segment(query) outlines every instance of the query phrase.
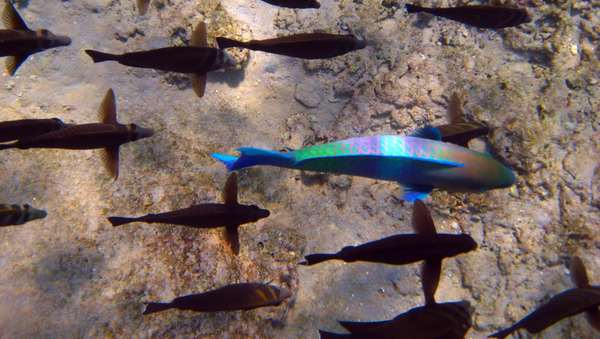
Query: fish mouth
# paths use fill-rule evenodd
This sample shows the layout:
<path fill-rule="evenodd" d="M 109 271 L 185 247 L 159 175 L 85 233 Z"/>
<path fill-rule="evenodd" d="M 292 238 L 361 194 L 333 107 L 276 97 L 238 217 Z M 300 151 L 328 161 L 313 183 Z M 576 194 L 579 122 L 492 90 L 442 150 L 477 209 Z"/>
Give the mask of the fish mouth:
<path fill-rule="evenodd" d="M 70 45 L 72 41 L 70 37 L 66 36 L 54 36 L 56 37 L 57 45 L 60 46 L 68 46 Z"/>

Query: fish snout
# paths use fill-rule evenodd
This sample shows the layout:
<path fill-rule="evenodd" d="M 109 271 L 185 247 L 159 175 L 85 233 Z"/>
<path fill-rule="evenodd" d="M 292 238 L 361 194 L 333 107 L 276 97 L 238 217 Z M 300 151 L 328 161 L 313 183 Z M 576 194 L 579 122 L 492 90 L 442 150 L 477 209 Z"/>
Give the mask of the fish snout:
<path fill-rule="evenodd" d="M 280 300 L 282 300 L 282 301 L 292 296 L 293 295 L 291 291 L 285 288 L 279 288 L 280 296 Z"/>
<path fill-rule="evenodd" d="M 138 129 L 140 130 L 138 134 L 139 136 L 139 138 L 138 139 L 150 137 L 154 134 L 154 129 L 152 128 L 142 128 Z"/>
<path fill-rule="evenodd" d="M 144 128 L 139 126 L 135 124 L 131 124 L 130 127 L 130 132 L 131 138 L 133 141 L 145 138 L 151 137 L 154 133 L 154 129 L 152 128 Z"/>
<path fill-rule="evenodd" d="M 259 209 L 257 214 L 258 218 L 259 219 L 266 218 L 270 216 L 270 211 L 265 209 Z"/>
<path fill-rule="evenodd" d="M 59 46 L 68 46 L 70 45 L 72 41 L 70 37 L 68 36 L 63 36 L 57 35 L 56 37 L 55 35 L 56 41 L 56 45 Z"/>
<path fill-rule="evenodd" d="M 356 47 L 357 51 L 359 49 L 364 49 L 366 47 L 367 43 L 367 41 L 365 40 L 360 40 L 356 39 Z"/>

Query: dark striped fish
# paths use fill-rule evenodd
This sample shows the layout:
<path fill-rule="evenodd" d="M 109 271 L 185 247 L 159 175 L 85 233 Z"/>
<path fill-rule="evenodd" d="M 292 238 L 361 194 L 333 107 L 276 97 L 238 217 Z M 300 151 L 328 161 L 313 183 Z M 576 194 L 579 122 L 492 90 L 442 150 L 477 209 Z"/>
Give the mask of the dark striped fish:
<path fill-rule="evenodd" d="M 215 38 L 220 48 L 238 47 L 299 58 L 306 59 L 317 59 L 330 58 L 345 54 L 352 51 L 365 48 L 367 43 L 363 40 L 358 40 L 353 34 L 343 35 L 320 33 L 301 33 L 288 36 L 263 40 L 252 40 L 247 42 L 243 42 L 222 37 Z"/>
<path fill-rule="evenodd" d="M 471 318 L 474 310 L 469 301 L 456 302 L 436 304 L 430 304 L 412 309 L 390 320 L 377 322 L 354 322 L 340 321 L 339 323 L 351 333 L 349 334 L 338 334 L 319 330 L 321 339 L 342 337 L 353 338 L 378 339 L 397 339 L 416 338 L 423 339 L 444 338 L 448 339 L 453 338 L 463 338 L 470 328 L 472 323 Z"/>
<path fill-rule="evenodd" d="M 512 8 L 496 6 L 476 5 L 472 5 L 443 8 L 428 8 L 419 6 L 412 4 L 406 4 L 406 8 L 408 13 L 424 12 L 456 21 L 479 28 L 494 29 L 517 26 L 530 21 L 531 19 L 526 9 L 520 8 Z"/>
<path fill-rule="evenodd" d="M 489 128 L 485 123 L 465 122 L 463 119 L 464 113 L 461 107 L 461 103 L 458 96 L 455 92 L 451 98 L 448 106 L 447 115 L 449 122 L 449 124 L 434 127 L 440 131 L 442 141 L 451 143 L 468 148 L 468 142 L 472 139 L 485 135 L 489 132 Z"/>
<path fill-rule="evenodd" d="M 225 227 L 224 234 L 226 240 L 234 254 L 239 254 L 239 238 L 238 229 L 240 225 L 257 221 L 270 215 L 269 210 L 261 209 L 255 205 L 243 205 L 238 203 L 237 198 L 237 176 L 233 172 L 229 177 L 222 192 L 224 204 L 199 204 L 183 209 L 157 214 L 150 214 L 136 218 L 112 217 L 107 218 L 114 227 L 132 222 L 161 223 L 172 224 L 200 228 L 210 228 Z"/>
<path fill-rule="evenodd" d="M 28 205 L 18 205 L 0 204 L 0 226 L 6 226 L 21 225 L 27 222 L 32 220 L 45 218 L 47 215 L 46 211 L 36 209 Z"/>
<path fill-rule="evenodd" d="M 0 122 L 0 142 L 5 142 L 32 137 L 58 130 L 68 126 L 68 125 L 58 119 L 55 118 L 51 119 L 26 119 Z"/>
<path fill-rule="evenodd" d="M 269 306 L 279 306 L 286 299 L 292 295 L 290 291 L 286 289 L 264 284 L 252 283 L 242 283 L 225 286 L 218 289 L 199 294 L 185 296 L 176 298 L 171 303 L 147 303 L 145 309 L 142 314 L 150 314 L 173 308 L 184 310 L 190 310 L 198 312 L 215 312 L 224 311 L 247 310 Z"/>
<path fill-rule="evenodd" d="M 26 149 L 33 148 L 87 149 L 104 148 L 103 159 L 106 167 L 112 177 L 116 180 L 118 176 L 119 154 L 119 146 L 126 143 L 152 136 L 154 132 L 153 129 L 140 127 L 134 124 L 125 125 L 117 123 L 116 116 L 116 106 L 114 92 L 109 88 L 100 106 L 99 113 L 102 119 L 102 123 L 96 123 L 76 125 L 71 125 L 59 130 L 43 134 L 38 136 L 19 140 L 13 143 L 0 145 L 0 150 L 12 148 Z"/>
<path fill-rule="evenodd" d="M 7 29 L 0 30 L 0 56 L 9 56 L 6 60 L 6 67 L 10 75 L 14 75 L 19 66 L 26 60 L 29 55 L 43 51 L 50 48 L 70 45 L 71 41 L 69 37 L 55 35 L 49 31 L 44 29 L 36 31 L 30 30 L 9 1 L 5 1 L 5 6 L 2 18 L 4 25 Z"/>
<path fill-rule="evenodd" d="M 93 50 L 85 50 L 95 63 L 107 61 L 116 61 L 124 65 L 134 67 L 147 68 L 182 73 L 191 73 L 191 84 L 194 91 L 199 98 L 204 95 L 206 83 L 206 72 L 218 70 L 226 67 L 235 66 L 237 62 L 221 49 L 208 47 L 205 23 L 201 22 L 193 32 L 191 38 L 190 46 L 181 46 L 169 47 L 151 50 L 127 53 L 119 55 L 105 53 Z"/>
<path fill-rule="evenodd" d="M 546 303 L 514 325 L 506 329 L 491 335 L 488 337 L 504 338 L 513 332 L 520 329 L 525 329 L 532 334 L 539 333 L 562 319 L 581 313 L 585 311 L 589 324 L 597 330 L 600 330 L 600 312 L 598 308 L 600 305 L 600 288 L 591 286 L 589 284 L 586 270 L 580 258 L 574 257 L 571 267 L 571 276 L 577 288 L 565 291 L 553 297 Z"/>
<path fill-rule="evenodd" d="M 320 4 L 318 1 L 314 0 L 261 0 L 275 6 L 290 8 L 320 8 Z"/>

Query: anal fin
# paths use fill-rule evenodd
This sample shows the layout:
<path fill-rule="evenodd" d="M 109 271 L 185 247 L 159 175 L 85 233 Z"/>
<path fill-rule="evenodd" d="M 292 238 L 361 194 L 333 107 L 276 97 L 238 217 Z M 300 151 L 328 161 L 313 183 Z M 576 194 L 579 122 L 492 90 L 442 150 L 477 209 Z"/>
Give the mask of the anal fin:
<path fill-rule="evenodd" d="M 10 76 L 13 76 L 16 72 L 20 65 L 26 60 L 29 55 L 28 54 L 26 55 L 8 56 L 5 63 Z"/>
<path fill-rule="evenodd" d="M 206 82 L 206 74 L 199 73 L 195 73 L 191 75 L 191 82 L 192 88 L 195 94 L 200 98 L 202 98 L 205 92 Z"/>
<path fill-rule="evenodd" d="M 225 227 L 224 234 L 226 242 L 228 243 L 232 251 L 235 255 L 238 255 L 240 250 L 239 237 L 239 233 L 238 231 L 239 225 L 229 225 Z"/>
<path fill-rule="evenodd" d="M 119 146 L 111 146 L 103 149 L 102 158 L 105 167 L 109 173 L 110 176 L 116 181 L 118 177 L 119 159 Z"/>

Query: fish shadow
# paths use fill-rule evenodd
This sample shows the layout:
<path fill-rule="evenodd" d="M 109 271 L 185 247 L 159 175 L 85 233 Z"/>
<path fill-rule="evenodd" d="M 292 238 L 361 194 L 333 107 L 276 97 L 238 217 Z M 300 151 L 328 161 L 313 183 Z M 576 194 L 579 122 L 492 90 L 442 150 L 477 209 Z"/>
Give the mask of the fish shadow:
<path fill-rule="evenodd" d="M 237 88 L 240 84 L 245 78 L 245 67 L 238 70 L 226 70 L 222 72 L 211 72 L 207 74 L 207 81 L 214 83 L 223 83 L 227 84 L 230 88 Z"/>

